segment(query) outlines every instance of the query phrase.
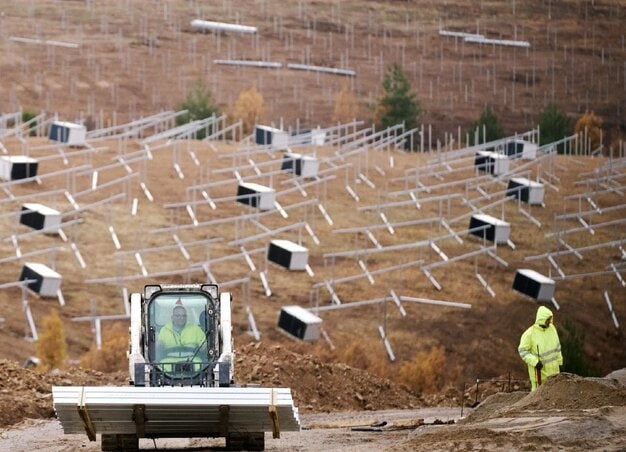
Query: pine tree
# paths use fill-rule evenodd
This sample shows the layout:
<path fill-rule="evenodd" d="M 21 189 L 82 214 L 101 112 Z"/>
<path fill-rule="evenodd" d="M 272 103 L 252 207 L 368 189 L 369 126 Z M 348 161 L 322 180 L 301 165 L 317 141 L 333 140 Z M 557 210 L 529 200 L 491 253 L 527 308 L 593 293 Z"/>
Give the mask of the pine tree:
<path fill-rule="evenodd" d="M 571 320 L 565 319 L 563 327 L 559 332 L 562 351 L 563 361 L 562 372 L 574 373 L 581 376 L 596 376 L 598 371 L 589 363 L 584 351 L 584 343 L 585 337 L 584 332 L 578 332 Z"/>
<path fill-rule="evenodd" d="M 490 106 L 487 106 L 482 112 L 478 120 L 471 125 L 470 133 L 474 138 L 474 145 L 478 144 L 497 140 L 504 137 L 504 132 L 497 116 Z M 475 134 L 476 130 L 478 130 L 478 135 Z"/>
<path fill-rule="evenodd" d="M 541 113 L 539 117 L 540 137 L 540 144 L 543 145 L 555 142 L 572 134 L 572 128 L 569 119 L 565 113 L 554 104 L 550 102 Z M 562 153 L 564 149 L 564 145 L 560 145 L 557 152 Z"/>
<path fill-rule="evenodd" d="M 411 88 L 408 80 L 402 69 L 398 64 L 394 64 L 388 69 L 383 81 L 383 94 L 378 103 L 375 122 L 379 129 L 387 128 L 395 125 L 404 123 L 406 131 L 417 127 L 419 117 L 421 114 L 421 107 L 416 94 L 411 92 Z"/>
<path fill-rule="evenodd" d="M 212 115 L 219 116 L 220 112 L 218 107 L 214 101 L 210 91 L 201 81 L 197 81 L 188 93 L 184 102 L 179 106 L 179 110 L 187 110 L 186 114 L 177 117 L 176 124 L 181 125 L 197 120 L 205 119 L 211 117 Z M 196 139 L 203 139 L 206 135 L 205 130 L 200 130 L 196 135 Z"/>

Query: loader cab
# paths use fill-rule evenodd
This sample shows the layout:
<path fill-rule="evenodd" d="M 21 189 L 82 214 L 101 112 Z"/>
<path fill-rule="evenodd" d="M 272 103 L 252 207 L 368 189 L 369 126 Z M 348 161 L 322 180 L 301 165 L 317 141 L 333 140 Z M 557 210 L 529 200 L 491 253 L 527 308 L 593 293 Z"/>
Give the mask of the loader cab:
<path fill-rule="evenodd" d="M 146 359 L 151 365 L 151 385 L 181 384 L 186 385 L 209 384 L 212 363 L 217 360 L 219 352 L 217 333 L 218 329 L 217 307 L 218 291 L 216 285 L 190 285 L 188 286 L 146 286 L 144 297 L 146 305 L 145 315 L 146 333 Z"/>

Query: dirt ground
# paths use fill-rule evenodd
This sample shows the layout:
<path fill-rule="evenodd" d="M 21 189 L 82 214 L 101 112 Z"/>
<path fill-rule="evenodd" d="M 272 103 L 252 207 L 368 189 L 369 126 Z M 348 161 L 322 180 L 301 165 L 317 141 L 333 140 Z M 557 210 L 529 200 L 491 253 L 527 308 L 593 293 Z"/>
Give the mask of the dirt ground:
<path fill-rule="evenodd" d="M 409 409 L 392 409 L 397 389 L 388 385 L 376 410 L 347 411 L 345 404 L 337 403 L 333 409 L 315 404 L 314 412 L 301 413 L 302 431 L 282 433 L 278 440 L 266 433 L 266 451 L 360 450 L 437 451 L 462 450 L 561 450 L 572 451 L 593 450 L 620 451 L 626 447 L 626 368 L 602 378 L 583 378 L 570 374 L 560 374 L 549 379 L 533 393 L 519 391 L 493 394 L 473 409 L 468 407 L 438 407 L 426 408 L 417 401 L 406 400 L 405 404 L 414 405 Z M 0 429 L 0 449 L 17 451 L 45 450 L 57 452 L 75 450 L 100 451 L 100 441 L 89 442 L 85 435 L 64 435 L 57 420 L 48 420 L 52 413 L 43 413 L 39 416 L 15 410 L 13 419 L 17 424 Z M 224 450 L 223 439 L 174 439 L 140 440 L 140 448 L 145 450 L 194 451 Z M 115 383 L 116 377 L 92 374 L 86 375 L 71 373 L 61 378 L 45 378 L 58 384 L 106 382 Z M 4 376 L 11 376 L 2 391 L 5 406 L 5 390 L 26 395 L 30 391 L 18 388 L 32 376 L 30 371 L 15 368 Z M 363 392 L 371 389 L 371 382 L 353 369 L 343 368 L 342 380 L 348 393 L 355 382 Z M 310 388 L 310 383 L 293 383 L 295 399 L 300 388 Z M 38 397 L 45 398 L 50 405 L 50 395 L 44 387 Z M 320 370 L 318 376 L 328 377 L 328 371 Z M 301 365 L 307 357 L 297 357 Z M 11 367 L 9 363 L 3 362 L 3 368 Z"/>

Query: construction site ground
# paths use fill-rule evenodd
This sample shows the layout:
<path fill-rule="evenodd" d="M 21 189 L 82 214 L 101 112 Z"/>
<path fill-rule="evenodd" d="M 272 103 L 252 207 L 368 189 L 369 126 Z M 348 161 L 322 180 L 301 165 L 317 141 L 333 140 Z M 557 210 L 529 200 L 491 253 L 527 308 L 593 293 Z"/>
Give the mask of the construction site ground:
<path fill-rule="evenodd" d="M 303 406 L 297 394 L 310 388 L 293 385 L 296 402 L 304 409 L 301 415 L 302 431 L 282 433 L 279 439 L 274 439 L 271 433 L 266 433 L 266 451 L 313 450 L 426 450 L 430 451 L 467 450 L 594 450 L 617 451 L 626 448 L 626 368 L 612 373 L 605 378 L 584 378 L 569 374 L 560 374 L 548 380 L 534 394 L 526 391 L 502 392 L 491 395 L 476 407 L 447 406 L 427 407 L 429 401 L 415 399 L 402 388 L 349 367 L 335 366 L 322 367 L 311 357 L 301 357 L 320 369 L 316 376 L 326 378 L 333 373 L 340 374 L 344 385 L 338 385 L 308 406 Z M 53 417 L 50 384 L 122 384 L 123 375 L 88 372 L 77 370 L 62 374 L 40 375 L 5 361 L 1 367 L 3 386 L 0 393 L 3 427 L 0 431 L 0 449 L 14 452 L 40 450 L 59 452 L 77 450 L 100 451 L 100 441 L 90 442 L 86 435 L 64 435 L 59 423 Z M 200 451 L 225 449 L 224 440 L 212 438 L 179 439 L 141 439 L 140 449 Z M 358 392 L 369 393 L 376 402 L 376 409 L 355 411 L 349 409 Z M 452 399 L 439 402 L 452 405 Z"/>

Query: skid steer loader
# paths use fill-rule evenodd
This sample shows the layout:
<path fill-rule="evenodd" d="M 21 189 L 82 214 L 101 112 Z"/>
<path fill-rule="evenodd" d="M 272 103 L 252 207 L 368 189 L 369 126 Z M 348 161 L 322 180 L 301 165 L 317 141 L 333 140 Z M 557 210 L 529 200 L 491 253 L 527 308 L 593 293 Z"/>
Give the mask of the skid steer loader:
<path fill-rule="evenodd" d="M 231 326 L 231 293 L 219 291 L 218 284 L 191 285 L 145 285 L 143 293 L 130 294 L 131 323 L 130 328 L 129 365 L 130 385 L 93 387 L 69 386 L 53 386 L 53 405 L 65 434 L 85 433 L 94 442 L 97 434 L 101 435 L 102 450 L 138 450 L 140 438 L 159 438 L 224 437 L 228 450 L 264 450 L 264 432 L 272 432 L 277 439 L 282 431 L 300 431 L 298 409 L 294 406 L 290 388 L 268 388 L 240 386 L 235 384 Z"/>

